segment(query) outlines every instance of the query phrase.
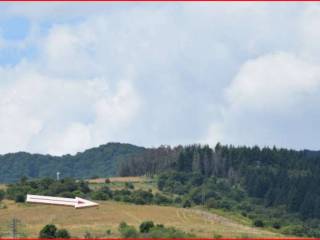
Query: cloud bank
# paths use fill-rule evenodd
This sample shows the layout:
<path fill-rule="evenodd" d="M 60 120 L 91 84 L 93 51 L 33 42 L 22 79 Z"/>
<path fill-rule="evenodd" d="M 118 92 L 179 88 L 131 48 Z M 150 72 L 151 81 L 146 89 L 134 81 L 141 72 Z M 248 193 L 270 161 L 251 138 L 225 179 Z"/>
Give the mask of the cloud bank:
<path fill-rule="evenodd" d="M 316 123 L 319 119 L 320 77 L 319 49 L 320 32 L 317 27 L 320 23 L 320 4 L 287 4 L 273 3 L 249 4 L 243 3 L 177 4 L 104 4 L 38 3 L 30 7 L 3 3 L 0 18 L 0 153 L 26 151 L 56 154 L 74 153 L 110 141 L 119 141 L 148 146 L 156 146 L 162 144 L 186 144 L 198 142 L 213 144 L 219 141 L 226 144 L 275 145 L 287 147 L 320 149 L 317 134 L 320 130 Z M 26 31 L 13 40 L 7 32 L 1 30 L 1 22 L 9 24 L 16 18 L 23 19 L 23 27 L 11 31 Z"/>

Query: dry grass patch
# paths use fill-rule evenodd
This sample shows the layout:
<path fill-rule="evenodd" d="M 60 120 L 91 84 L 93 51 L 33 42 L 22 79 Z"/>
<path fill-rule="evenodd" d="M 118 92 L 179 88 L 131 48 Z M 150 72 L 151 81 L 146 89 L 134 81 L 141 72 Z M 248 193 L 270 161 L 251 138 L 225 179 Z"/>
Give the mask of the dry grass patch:
<path fill-rule="evenodd" d="M 134 183 L 143 182 L 149 181 L 149 179 L 145 177 L 133 176 L 131 177 L 116 177 L 104 178 L 90 179 L 86 180 L 90 183 L 105 183 L 106 179 L 108 179 L 113 183 L 119 182 L 120 183 L 130 182 Z"/>
<path fill-rule="evenodd" d="M 251 227 L 242 225 L 226 218 L 217 215 L 194 209 L 186 209 L 153 205 L 149 206 L 145 206 L 121 203 L 109 201 L 100 203 L 98 207 L 77 210 L 71 207 L 65 207 L 41 205 L 16 204 L 11 201 L 5 201 L 7 209 L 0 209 L 0 226 L 4 226 L 8 222 L 14 217 L 20 219 L 25 226 L 25 230 L 28 237 L 36 237 L 43 226 L 50 223 L 54 224 L 59 227 L 68 229 L 73 237 L 83 237 L 87 230 L 91 233 L 92 237 L 120 237 L 117 231 L 118 226 L 120 222 L 124 221 L 131 225 L 138 226 L 143 220 L 150 220 L 168 226 L 172 226 L 187 232 L 191 232 L 198 237 L 210 238 L 215 233 L 227 237 L 240 237 L 245 235 L 252 237 L 278 237 L 281 235 Z M 107 236 L 106 232 L 109 228 L 113 233 Z"/>

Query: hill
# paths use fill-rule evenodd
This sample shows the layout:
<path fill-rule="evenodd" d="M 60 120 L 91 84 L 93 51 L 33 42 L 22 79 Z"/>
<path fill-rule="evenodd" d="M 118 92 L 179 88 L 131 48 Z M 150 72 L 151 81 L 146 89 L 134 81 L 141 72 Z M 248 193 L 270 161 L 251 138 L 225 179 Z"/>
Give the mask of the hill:
<path fill-rule="evenodd" d="M 85 178 L 89 178 L 93 176 L 101 176 L 99 177 L 114 176 L 117 174 L 117 167 L 120 160 L 126 158 L 131 155 L 137 154 L 144 151 L 144 147 L 139 147 L 129 144 L 109 143 L 104 145 L 84 151 L 75 155 L 54 156 L 38 154 L 32 154 L 24 152 L 12 153 L 0 155 L 0 183 L 6 183 L 15 182 L 23 176 L 30 178 L 52 177 L 55 178 L 57 170 L 61 173 L 61 177 L 73 177 L 78 179 Z"/>
<path fill-rule="evenodd" d="M 28 237 L 37 237 L 40 230 L 46 224 L 54 224 L 58 227 L 68 229 L 73 237 L 83 237 L 87 231 L 94 237 L 116 238 L 120 237 L 119 233 L 117 229 L 120 222 L 124 221 L 131 225 L 138 226 L 142 221 L 151 220 L 157 223 L 167 226 L 171 226 L 200 237 L 212 238 L 215 234 L 225 237 L 278 237 L 282 235 L 265 230 L 244 225 L 224 217 L 214 214 L 195 209 L 186 209 L 168 206 L 144 205 L 137 205 L 108 201 L 100 201 L 100 207 L 77 210 L 71 207 L 23 204 L 17 204 L 11 201 L 5 201 L 7 208 L 1 210 L 0 227 L 3 233 L 7 231 L 5 228 L 13 217 L 18 217 L 22 224 L 22 232 Z M 111 230 L 111 235 L 106 235 L 106 230 Z"/>

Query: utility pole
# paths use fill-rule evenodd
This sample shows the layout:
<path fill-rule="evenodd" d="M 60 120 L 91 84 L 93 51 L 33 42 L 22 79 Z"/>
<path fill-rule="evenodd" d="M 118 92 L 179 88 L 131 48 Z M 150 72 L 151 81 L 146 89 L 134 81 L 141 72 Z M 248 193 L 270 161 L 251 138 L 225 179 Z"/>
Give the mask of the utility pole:
<path fill-rule="evenodd" d="M 205 190 L 203 186 L 202 189 L 202 204 L 204 207 L 205 203 L 205 196 L 206 198 L 205 194 Z"/>
<path fill-rule="evenodd" d="M 10 223 L 9 222 L 9 227 L 11 235 L 13 239 L 17 238 L 19 234 L 18 227 L 21 226 L 21 221 L 15 218 L 14 217 Z"/>

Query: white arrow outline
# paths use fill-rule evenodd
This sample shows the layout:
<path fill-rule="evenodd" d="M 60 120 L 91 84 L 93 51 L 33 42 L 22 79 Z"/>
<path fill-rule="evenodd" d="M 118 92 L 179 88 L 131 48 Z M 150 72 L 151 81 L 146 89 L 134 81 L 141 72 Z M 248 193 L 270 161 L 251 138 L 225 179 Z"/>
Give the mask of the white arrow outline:
<path fill-rule="evenodd" d="M 35 203 L 50 204 L 55 205 L 72 206 L 76 208 L 76 209 L 81 208 L 97 206 L 98 204 L 94 202 L 84 199 L 77 197 L 73 199 L 71 198 L 54 197 L 50 196 L 33 195 L 27 194 L 26 202 L 31 203 Z"/>

